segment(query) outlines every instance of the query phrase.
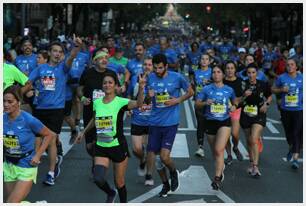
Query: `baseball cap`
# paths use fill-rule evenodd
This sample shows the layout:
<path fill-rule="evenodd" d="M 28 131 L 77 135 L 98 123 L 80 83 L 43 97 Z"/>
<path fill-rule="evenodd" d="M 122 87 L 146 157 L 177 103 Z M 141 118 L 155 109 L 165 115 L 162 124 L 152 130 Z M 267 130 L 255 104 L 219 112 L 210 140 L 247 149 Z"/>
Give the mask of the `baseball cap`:
<path fill-rule="evenodd" d="M 246 49 L 244 48 L 239 48 L 238 51 L 240 53 L 246 53 Z"/>

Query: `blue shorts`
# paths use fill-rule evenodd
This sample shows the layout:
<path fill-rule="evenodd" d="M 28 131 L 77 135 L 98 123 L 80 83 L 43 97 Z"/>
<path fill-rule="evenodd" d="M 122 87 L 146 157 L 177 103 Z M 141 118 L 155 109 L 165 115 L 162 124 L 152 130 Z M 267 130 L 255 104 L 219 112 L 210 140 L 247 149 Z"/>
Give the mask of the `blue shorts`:
<path fill-rule="evenodd" d="M 171 151 L 176 134 L 177 133 L 178 125 L 175 125 L 171 126 L 162 127 L 158 126 L 149 126 L 148 143 L 147 147 L 147 151 L 158 153 L 161 149 L 162 148 L 169 149 L 167 150 Z"/>

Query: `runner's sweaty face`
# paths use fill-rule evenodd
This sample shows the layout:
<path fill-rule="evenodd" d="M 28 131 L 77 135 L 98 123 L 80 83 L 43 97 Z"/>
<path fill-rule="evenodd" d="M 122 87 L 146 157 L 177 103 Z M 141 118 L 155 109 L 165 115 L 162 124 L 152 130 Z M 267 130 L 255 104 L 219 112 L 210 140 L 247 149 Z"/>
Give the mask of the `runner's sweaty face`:
<path fill-rule="evenodd" d="M 250 81 L 252 82 L 256 81 L 257 73 L 257 72 L 256 68 L 251 68 L 253 67 L 247 69 L 247 74 Z"/>
<path fill-rule="evenodd" d="M 292 60 L 288 60 L 287 63 L 287 70 L 289 74 L 294 73 L 297 71 L 297 66 L 295 61 L 291 59 Z"/>
<path fill-rule="evenodd" d="M 31 55 L 32 53 L 33 47 L 31 42 L 27 41 L 25 42 L 24 42 L 22 46 L 22 50 L 25 55 Z"/>
<path fill-rule="evenodd" d="M 50 52 L 50 62 L 57 64 L 62 60 L 62 56 L 64 55 L 63 52 L 62 47 L 58 45 L 53 45 Z"/>
<path fill-rule="evenodd" d="M 16 99 L 14 95 L 10 93 L 6 93 L 3 98 L 4 113 L 5 112 L 9 114 L 15 112 L 20 109 L 19 101 Z"/>
<path fill-rule="evenodd" d="M 167 70 L 167 64 L 166 66 L 161 62 L 162 63 L 154 64 L 154 71 L 157 76 L 161 78 L 164 76 Z"/>
<path fill-rule="evenodd" d="M 106 94 L 114 94 L 115 92 L 115 88 L 116 86 L 115 81 L 112 77 L 108 76 L 105 76 L 103 80 L 103 86 L 102 84 L 103 90 L 105 93 Z"/>
<path fill-rule="evenodd" d="M 231 78 L 235 76 L 236 69 L 234 64 L 232 63 L 228 63 L 226 66 L 225 73 L 227 77 Z"/>
<path fill-rule="evenodd" d="M 212 73 L 212 78 L 215 83 L 219 83 L 223 81 L 223 79 L 224 75 L 222 70 L 218 67 L 214 67 Z"/>

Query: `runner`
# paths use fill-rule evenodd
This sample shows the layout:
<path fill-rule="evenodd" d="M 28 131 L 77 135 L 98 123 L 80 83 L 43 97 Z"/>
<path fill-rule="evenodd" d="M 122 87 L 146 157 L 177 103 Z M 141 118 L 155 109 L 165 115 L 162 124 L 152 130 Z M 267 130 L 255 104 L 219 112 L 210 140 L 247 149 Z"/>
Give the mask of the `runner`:
<path fill-rule="evenodd" d="M 197 108 L 204 108 L 204 118 L 205 132 L 207 135 L 213 156 L 216 162 L 215 165 L 215 176 L 213 181 L 211 185 L 214 190 L 218 190 L 221 186 L 221 183 L 224 179 L 224 151 L 227 143 L 230 137 L 231 127 L 231 123 L 230 118 L 229 111 L 234 111 L 237 107 L 237 100 L 235 96 L 234 90 L 230 87 L 223 84 L 224 75 L 223 71 L 219 66 L 215 66 L 212 70 L 212 77 L 213 83 L 205 87 L 198 95 L 195 104 Z"/>
<path fill-rule="evenodd" d="M 160 197 L 166 197 L 169 191 L 176 191 L 179 186 L 178 172 L 170 156 L 170 154 L 174 141 L 180 119 L 179 115 L 179 104 L 191 97 L 194 93 L 191 87 L 182 75 L 175 72 L 167 71 L 168 65 L 166 56 L 162 54 L 156 54 L 153 58 L 154 73 L 149 75 L 148 80 L 149 95 L 153 97 L 153 105 L 151 114 L 147 150 L 149 156 L 152 153 L 158 154 L 156 161 L 156 167 L 157 169 L 163 184 L 163 188 L 159 194 Z M 171 187 L 169 183 L 165 166 L 167 167 L 170 173 Z M 185 94 L 181 96 L 179 94 L 181 89 L 185 90 Z"/>
<path fill-rule="evenodd" d="M 96 185 L 107 194 L 106 202 L 110 203 L 115 201 L 116 191 L 109 186 L 106 179 L 106 173 L 111 161 L 113 163 L 114 177 L 117 190 L 119 194 L 120 202 L 125 204 L 127 201 L 127 190 L 125 184 L 125 172 L 126 172 L 129 154 L 127 143 L 123 133 L 123 117 L 125 111 L 141 107 L 144 100 L 143 92 L 146 80 L 139 76 L 139 84 L 137 101 L 127 99 L 116 96 L 116 87 L 120 86 L 116 74 L 105 72 L 103 80 L 103 91 L 105 92 L 105 96 L 95 100 L 93 104 L 93 109 L 94 113 L 93 117 L 86 127 L 77 138 L 77 143 L 80 143 L 82 139 L 89 130 L 96 125 L 97 139 L 94 158 L 94 180 Z"/>
<path fill-rule="evenodd" d="M 269 106 L 272 100 L 271 89 L 268 83 L 261 81 L 257 79 L 257 73 L 258 69 L 255 64 L 249 64 L 246 70 L 249 80 L 245 81 L 242 86 L 243 89 L 242 104 L 240 122 L 241 127 L 244 129 L 245 136 L 247 140 L 248 150 L 250 158 L 250 165 L 247 171 L 251 176 L 260 178 L 261 174 L 258 167 L 259 159 L 259 150 L 258 146 L 260 139 L 262 135 L 262 131 L 266 124 L 266 113 Z"/>
<path fill-rule="evenodd" d="M 192 85 L 194 85 L 195 91 L 195 97 L 202 91 L 204 87 L 211 83 L 211 79 L 212 69 L 209 67 L 210 63 L 210 56 L 207 54 L 202 54 L 201 57 L 200 63 L 198 68 L 195 72 L 194 70 L 194 75 L 192 75 L 193 81 Z M 202 109 L 195 107 L 195 112 L 197 123 L 197 138 L 198 148 L 194 155 L 196 155 L 200 157 L 204 157 L 205 156 L 204 147 L 204 122 L 203 109 Z"/>
<path fill-rule="evenodd" d="M 30 39 L 25 38 L 22 42 L 21 51 L 22 49 L 23 54 L 16 57 L 15 62 L 16 67 L 21 71 L 28 76 L 29 75 L 31 71 L 37 67 L 37 55 L 33 53 L 33 47 L 32 43 Z"/>
<path fill-rule="evenodd" d="M 225 65 L 225 75 L 224 84 L 231 87 L 234 91 L 238 102 L 240 102 L 242 94 L 242 83 L 240 79 L 236 77 L 236 64 L 232 61 L 228 61 Z M 240 126 L 239 119 L 240 121 L 241 108 L 237 108 L 234 112 L 230 112 L 231 122 L 232 128 L 231 132 L 233 147 L 233 151 L 239 161 L 243 161 L 243 157 L 238 148 L 239 140 L 239 134 Z M 231 142 L 229 138 L 229 140 L 226 147 L 227 156 L 228 154 L 226 161 L 225 159 L 225 164 L 227 165 L 231 165 L 233 159 L 231 153 L 232 148 L 231 147 Z"/>
<path fill-rule="evenodd" d="M 179 60 L 177 56 L 177 54 L 174 49 L 171 48 L 170 45 L 169 39 L 166 37 L 161 37 L 159 40 L 160 47 L 160 51 L 156 53 L 161 53 L 165 55 L 167 59 L 168 65 L 168 69 L 169 71 L 173 71 L 177 72 L 179 67 Z"/>
<path fill-rule="evenodd" d="M 21 92 L 19 86 L 11 86 L 4 90 L 3 103 L 4 108 L 3 121 L 3 136 L 4 154 L 3 173 L 5 194 L 7 195 L 5 202 L 10 203 L 19 203 L 26 198 L 31 190 L 33 182 L 36 183 L 38 167 L 37 167 L 40 162 L 41 156 L 48 146 L 52 138 L 55 139 L 55 134 L 52 132 L 37 119 L 28 113 L 20 109 L 22 98 Z M 45 137 L 42 145 L 35 151 L 35 134 L 39 134 Z"/>
<path fill-rule="evenodd" d="M 152 105 L 152 101 L 150 97 L 146 88 L 145 87 L 144 95 L 145 93 L 145 98 L 143 106 L 139 108 L 132 110 L 131 121 L 131 132 L 133 148 L 133 152 L 135 156 L 139 159 L 139 167 L 137 168 L 137 172 L 139 176 L 145 176 L 145 185 L 150 185 L 150 186 L 154 185 L 154 181 L 152 177 L 153 167 L 155 157 L 151 155 L 146 157 L 146 153 L 145 149 L 147 145 L 148 134 L 149 126 L 149 120 L 151 116 Z M 142 74 L 144 78 L 148 76 L 153 70 L 152 58 L 147 56 L 144 60 L 143 70 Z M 138 85 L 138 78 L 134 75 L 131 80 L 131 88 L 135 88 L 131 91 L 129 91 L 129 95 L 130 99 L 134 99 L 137 97 L 138 89 L 137 91 Z M 146 159 L 151 158 L 148 160 Z"/>
<path fill-rule="evenodd" d="M 107 68 L 108 62 L 108 57 L 109 57 L 107 52 L 101 48 L 101 51 L 99 48 L 93 55 L 93 63 L 91 67 L 85 70 L 81 76 L 79 84 L 80 85 L 77 90 L 79 98 L 83 104 L 83 113 L 84 129 L 88 124 L 94 115 L 92 110 L 93 106 L 93 101 L 105 95 L 102 89 L 102 80 L 106 72 L 111 72 L 115 74 L 115 72 Z M 95 148 L 94 147 L 96 140 L 96 132 L 94 127 L 86 132 L 85 138 L 86 146 L 87 153 L 93 158 L 94 156 L 94 152 Z M 92 165 L 92 173 L 93 171 L 94 164 Z M 91 160 L 94 161 L 94 159 Z"/>
<path fill-rule="evenodd" d="M 74 38 L 76 47 L 71 52 L 70 56 L 64 61 L 62 61 L 64 48 L 60 43 L 56 42 L 51 43 L 50 48 L 49 46 L 50 58 L 48 64 L 42 64 L 30 73 L 29 80 L 33 83 L 40 79 L 39 85 L 35 85 L 38 91 L 38 95 L 35 98 L 36 106 L 33 115 L 41 121 L 58 136 L 51 141 L 48 149 L 49 161 L 50 159 L 49 167 L 49 171 L 43 183 L 50 186 L 55 184 L 55 178 L 59 176 L 60 172 L 60 168 L 63 158 L 62 149 L 59 137 L 64 116 L 65 94 L 66 76 L 72 64 L 73 59 L 76 57 L 77 53 L 80 49 L 82 42 L 80 38 Z"/>
<path fill-rule="evenodd" d="M 272 89 L 273 92 L 281 95 L 281 102 L 280 106 L 281 118 L 283 126 L 285 131 L 287 142 L 289 146 L 289 151 L 287 155 L 287 161 L 289 162 L 293 158 L 291 165 L 294 170 L 299 168 L 298 158 L 302 148 L 303 118 L 303 75 L 297 71 L 297 63 L 295 59 L 288 59 L 287 64 L 287 72 L 279 76 L 275 83 L 275 85 Z"/>

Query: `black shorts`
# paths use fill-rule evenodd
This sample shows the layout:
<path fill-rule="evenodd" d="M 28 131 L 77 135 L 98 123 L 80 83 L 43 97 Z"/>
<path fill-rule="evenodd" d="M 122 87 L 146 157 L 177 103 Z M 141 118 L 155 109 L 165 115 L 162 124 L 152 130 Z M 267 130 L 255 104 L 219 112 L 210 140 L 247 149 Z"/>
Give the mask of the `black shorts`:
<path fill-rule="evenodd" d="M 64 109 L 35 109 L 33 112 L 33 116 L 40 120 L 44 125 L 52 131 L 56 133 L 56 134 L 60 134 L 64 118 Z"/>
<path fill-rule="evenodd" d="M 241 128 L 245 129 L 249 129 L 254 124 L 259 124 L 263 126 L 264 128 L 266 125 L 266 114 L 264 113 L 260 113 L 255 117 L 251 117 L 246 114 L 242 111 L 241 114 L 240 118 L 240 122 Z"/>
<path fill-rule="evenodd" d="M 67 100 L 69 101 L 65 101 L 64 116 L 66 117 L 71 115 L 72 104 L 72 100 Z"/>
<path fill-rule="evenodd" d="M 127 158 L 125 157 L 130 157 L 130 155 L 128 149 L 128 145 L 126 144 L 121 145 L 113 147 L 107 148 L 109 147 L 102 147 L 96 144 L 95 147 L 95 156 L 100 157 L 106 157 L 113 161 L 114 162 L 119 163 L 125 160 Z"/>
<path fill-rule="evenodd" d="M 224 127 L 231 127 L 231 119 L 229 118 L 223 121 L 213 120 L 204 119 L 204 126 L 205 124 L 204 129 L 205 133 L 209 135 L 216 135 L 219 129 L 219 128 Z"/>
<path fill-rule="evenodd" d="M 134 124 L 131 124 L 131 135 L 141 136 L 142 135 L 148 135 L 149 131 L 149 127 L 147 126 L 142 126 Z"/>

